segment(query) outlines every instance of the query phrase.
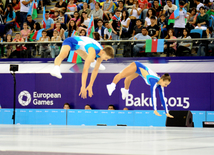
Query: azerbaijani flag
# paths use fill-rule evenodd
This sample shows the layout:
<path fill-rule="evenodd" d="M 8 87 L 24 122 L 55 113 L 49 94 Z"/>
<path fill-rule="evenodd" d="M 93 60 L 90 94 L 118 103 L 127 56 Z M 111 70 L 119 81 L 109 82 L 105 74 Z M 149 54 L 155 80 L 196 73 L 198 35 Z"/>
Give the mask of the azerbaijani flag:
<path fill-rule="evenodd" d="M 45 28 L 41 29 L 35 32 L 32 38 L 34 40 L 39 40 L 40 37 L 42 37 L 42 32 L 44 29 Z"/>
<path fill-rule="evenodd" d="M 179 10 L 179 0 L 175 0 L 175 4 Z"/>
<path fill-rule="evenodd" d="M 91 38 L 93 38 L 93 32 L 95 31 L 94 24 L 93 15 L 92 13 L 91 17 L 87 31 L 86 37 L 87 36 Z"/>
<path fill-rule="evenodd" d="M 73 31 L 71 36 L 78 36 L 78 32 L 74 30 Z"/>
<path fill-rule="evenodd" d="M 109 28 L 108 31 L 110 34 L 111 35 L 107 38 L 112 39 L 112 30 L 113 29 Z"/>
<path fill-rule="evenodd" d="M 162 0 L 160 0 L 159 3 L 160 6 L 162 6 Z"/>
<path fill-rule="evenodd" d="M 176 19 L 179 15 L 179 8 L 177 8 L 170 16 L 168 21 L 168 25 L 171 23 L 175 23 L 175 17 Z M 188 12 L 183 8 L 184 13 L 186 14 Z M 185 23 L 187 23 L 187 18 L 185 15 Z"/>
<path fill-rule="evenodd" d="M 164 50 L 164 39 L 147 39 L 146 42 L 146 47 L 145 52 L 163 52 Z"/>
<path fill-rule="evenodd" d="M 63 1 L 67 3 L 67 0 L 63 0 Z"/>
<path fill-rule="evenodd" d="M 68 57 L 67 62 L 78 63 L 82 63 L 82 58 L 73 50 L 71 50 Z"/>
<path fill-rule="evenodd" d="M 33 19 L 37 18 L 37 9 L 36 5 L 35 0 L 32 1 L 34 2 L 32 2 L 28 12 L 27 15 L 31 15 L 32 16 L 32 20 Z"/>
<path fill-rule="evenodd" d="M 33 5 L 32 19 L 34 19 L 38 17 L 37 12 L 37 7 L 35 1 L 36 0 L 34 0 Z"/>
<path fill-rule="evenodd" d="M 45 7 L 43 7 L 43 24 L 42 22 L 43 26 L 44 30 L 46 28 L 46 24 L 45 11 Z"/>
<path fill-rule="evenodd" d="M 99 2 L 99 0 L 94 0 L 94 3 Z"/>

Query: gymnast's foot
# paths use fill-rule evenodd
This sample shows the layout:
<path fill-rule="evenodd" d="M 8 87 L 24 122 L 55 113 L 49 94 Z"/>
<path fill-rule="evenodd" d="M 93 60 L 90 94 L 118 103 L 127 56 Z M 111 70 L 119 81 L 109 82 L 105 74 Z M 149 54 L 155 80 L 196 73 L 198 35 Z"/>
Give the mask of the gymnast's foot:
<path fill-rule="evenodd" d="M 165 115 L 170 118 L 174 118 L 174 116 L 173 116 L 168 113 Z"/>
<path fill-rule="evenodd" d="M 117 84 L 112 83 L 107 85 L 106 85 L 108 92 L 108 93 L 110 97 L 115 89 L 116 85 Z"/>
<path fill-rule="evenodd" d="M 91 63 L 90 66 L 90 67 L 94 68 L 96 64 L 96 60 L 93 60 L 95 61 Z M 105 66 L 101 64 L 100 63 L 99 70 L 105 70 Z"/>
<path fill-rule="evenodd" d="M 56 67 L 55 65 L 53 69 L 50 73 L 51 75 L 56 77 L 60 79 L 62 78 L 62 76 L 60 72 L 60 67 L 56 65 Z"/>
<path fill-rule="evenodd" d="M 129 90 L 125 89 L 126 88 L 121 88 L 122 98 L 124 100 L 125 100 L 129 93 Z"/>
<path fill-rule="evenodd" d="M 157 112 L 157 111 L 156 109 L 154 112 L 154 114 L 158 116 L 163 116 L 161 115 Z"/>

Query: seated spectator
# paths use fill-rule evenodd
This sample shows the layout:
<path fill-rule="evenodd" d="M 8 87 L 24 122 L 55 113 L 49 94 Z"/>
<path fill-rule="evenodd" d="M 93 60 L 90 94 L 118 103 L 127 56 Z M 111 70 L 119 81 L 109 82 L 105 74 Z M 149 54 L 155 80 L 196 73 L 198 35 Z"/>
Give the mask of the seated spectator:
<path fill-rule="evenodd" d="M 151 25 L 147 27 L 148 35 L 153 39 L 157 39 L 159 34 L 159 29 L 161 29 L 157 26 L 156 22 L 156 18 L 157 17 L 153 16 L 151 18 Z"/>
<path fill-rule="evenodd" d="M 123 110 L 129 110 L 126 106 Z"/>
<path fill-rule="evenodd" d="M 12 2 L 12 6 L 14 11 L 16 14 L 16 22 L 19 23 L 20 21 L 20 1 L 16 0 L 13 0 Z"/>
<path fill-rule="evenodd" d="M 89 27 L 90 19 L 91 18 L 88 18 L 87 12 L 82 12 L 82 14 L 80 20 L 77 21 L 77 25 L 79 26 L 79 30 L 78 28 L 79 32 L 81 29 L 85 29 L 87 32 L 88 25 Z"/>
<path fill-rule="evenodd" d="M 86 31 L 87 30 L 83 29 L 81 31 L 80 29 L 79 36 L 86 36 Z"/>
<path fill-rule="evenodd" d="M 196 18 L 196 12 L 197 12 L 195 7 L 194 7 L 190 9 L 190 14 L 188 11 L 187 14 L 187 21 L 186 28 L 188 28 L 188 30 L 194 29 L 195 28 Z"/>
<path fill-rule="evenodd" d="M 86 104 L 84 109 L 87 110 L 92 110 L 90 105 Z"/>
<path fill-rule="evenodd" d="M 51 47 L 51 51 L 50 55 L 51 53 L 51 58 L 56 58 L 56 56 L 58 56 L 60 51 L 59 47 L 61 47 L 59 45 L 55 44 L 54 43 Z M 53 38 L 52 36 L 51 41 L 61 41 L 61 37 L 59 36 L 59 32 L 56 30 L 54 30 L 53 34 Z"/>
<path fill-rule="evenodd" d="M 37 21 L 34 25 L 33 30 L 32 28 L 31 33 L 33 33 L 41 29 L 41 26 Z"/>
<path fill-rule="evenodd" d="M 49 17 L 52 18 L 54 20 L 54 24 L 58 19 L 59 13 L 59 11 L 58 10 L 54 11 L 54 14 Z"/>
<path fill-rule="evenodd" d="M 104 40 L 111 40 L 112 38 L 112 30 L 109 23 L 107 21 L 105 24 L 106 29 L 105 27 L 104 34 Z"/>
<path fill-rule="evenodd" d="M 179 4 L 179 16 L 175 18 L 174 28 L 175 36 L 178 37 L 182 36 L 183 32 L 184 27 L 185 29 L 186 23 L 185 19 L 187 16 L 187 12 L 183 7 L 185 3 L 184 1 L 180 1 Z"/>
<path fill-rule="evenodd" d="M 188 51 L 190 55 L 191 51 L 191 45 L 192 45 L 191 41 L 183 41 L 179 43 L 178 44 L 177 56 L 183 56 L 184 52 L 184 51 Z M 177 39 L 191 39 L 191 36 L 189 34 L 189 30 L 185 28 L 183 31 L 183 35 Z"/>
<path fill-rule="evenodd" d="M 25 48 L 24 45 L 18 44 L 14 45 L 16 46 L 16 50 L 11 53 L 9 57 L 10 58 L 22 58 L 25 51 L 23 50 L 26 50 L 26 46 Z M 21 34 L 20 33 L 16 33 L 15 37 L 12 42 L 24 42 L 24 40 L 25 39 L 21 38 Z"/>
<path fill-rule="evenodd" d="M 208 51 L 207 46 L 208 43 L 206 41 L 201 43 L 200 44 L 197 52 L 197 56 L 204 56 L 208 55 L 206 51 Z M 208 39 L 212 37 L 211 36 L 213 29 L 209 27 L 209 28 L 206 29 L 206 34 Z"/>
<path fill-rule="evenodd" d="M 173 4 L 172 5 L 172 0 L 167 0 L 167 4 L 164 6 L 163 10 L 163 14 L 166 14 L 166 18 L 168 21 L 169 16 L 177 9 L 177 6 Z M 167 15 L 166 13 L 167 11 Z"/>
<path fill-rule="evenodd" d="M 51 52 L 49 47 L 48 44 L 40 44 L 40 48 L 41 58 L 48 58 L 49 53 Z M 38 42 L 49 42 L 50 40 L 50 38 L 51 37 L 47 36 L 47 32 L 48 31 L 44 30 L 42 32 L 42 38 L 41 36 Z"/>
<path fill-rule="evenodd" d="M 197 5 L 196 9 L 198 13 L 200 13 L 200 9 L 203 5 L 204 8 L 204 4 L 200 2 L 202 1 L 199 0 L 194 0 L 194 3 Z"/>
<path fill-rule="evenodd" d="M 118 2 L 118 7 L 116 9 L 120 11 L 121 11 L 121 14 L 123 11 L 127 11 L 126 7 L 124 6 L 124 2 L 121 0 Z"/>
<path fill-rule="evenodd" d="M 27 24 L 30 28 L 32 31 L 34 28 L 34 24 L 37 22 L 34 20 L 32 20 L 32 16 L 30 15 L 28 15 L 27 18 Z"/>
<path fill-rule="evenodd" d="M 122 23 L 122 35 L 124 35 L 128 32 L 129 28 L 129 27 L 131 20 L 128 16 L 129 16 L 127 11 L 123 11 L 122 14 L 121 25 Z M 126 37 L 125 35 L 124 37 Z"/>
<path fill-rule="evenodd" d="M 51 8 L 50 10 L 51 12 L 58 11 L 64 11 L 65 12 L 67 8 L 67 6 L 66 2 L 63 1 L 65 0 L 58 0 L 60 1 L 56 3 L 54 8 Z"/>
<path fill-rule="evenodd" d="M 210 0 L 205 0 L 204 3 L 206 11 L 207 10 L 211 10 L 209 11 L 214 12 L 214 7 L 213 0 L 212 1 Z"/>
<path fill-rule="evenodd" d="M 89 16 L 90 18 L 92 14 L 93 16 L 94 20 L 94 24 L 96 28 L 97 27 L 97 23 L 99 19 L 103 19 L 103 12 L 101 8 L 100 10 L 100 3 L 98 2 L 96 2 L 95 7 L 95 9 L 91 11 L 90 15 Z"/>
<path fill-rule="evenodd" d="M 163 12 L 163 8 L 160 4 L 159 6 L 159 0 L 154 0 L 154 5 L 153 9 L 155 10 L 155 14 L 157 18 L 160 18 Z"/>
<path fill-rule="evenodd" d="M 104 14 L 108 21 L 110 19 L 109 16 L 110 13 L 113 13 L 113 2 L 109 0 L 106 0 L 103 4 L 102 9 Z"/>
<path fill-rule="evenodd" d="M 45 12 L 46 26 L 45 30 L 46 30 L 48 36 L 51 37 L 52 37 L 53 33 L 54 26 L 54 22 L 52 18 L 49 17 L 49 11 L 47 11 Z M 43 19 L 41 24 L 43 25 Z"/>
<path fill-rule="evenodd" d="M 4 19 L 5 27 L 5 33 L 3 34 L 5 34 L 10 30 L 12 33 L 12 29 L 14 26 L 15 19 L 16 15 L 14 11 L 13 10 L 12 5 L 8 5 L 7 8 L 6 12 L 5 13 L 5 17 L 7 18 Z"/>
<path fill-rule="evenodd" d="M 74 20 L 75 22 L 79 19 L 79 15 L 78 11 L 75 11 L 74 13 L 74 17 L 69 19 L 71 20 L 69 21 Z"/>
<path fill-rule="evenodd" d="M 90 10 L 94 10 L 95 8 L 95 1 L 94 0 L 90 0 L 89 8 Z"/>
<path fill-rule="evenodd" d="M 151 38 L 148 34 L 147 28 L 145 27 L 142 28 L 142 33 L 139 33 L 132 38 L 135 40 L 142 40 L 151 39 Z M 146 46 L 145 43 L 136 43 L 136 45 L 134 45 L 133 50 L 133 56 L 136 57 L 140 51 L 141 51 L 146 48 L 144 47 Z"/>
<path fill-rule="evenodd" d="M 68 26 L 68 37 L 72 37 L 71 36 L 73 32 L 73 31 L 77 31 L 77 29 L 78 29 L 74 20 L 71 20 L 68 24 L 67 28 Z"/>
<path fill-rule="evenodd" d="M 6 47 L 5 50 L 5 52 L 7 53 L 7 57 L 8 59 L 10 55 L 14 50 L 13 45 L 9 44 L 8 44 L 4 47 Z M 8 34 L 6 38 L 6 42 L 12 42 L 12 35 Z"/>
<path fill-rule="evenodd" d="M 98 32 L 100 34 L 101 38 L 104 38 L 104 33 L 105 27 L 103 25 L 103 20 L 102 19 L 98 19 L 97 25 L 99 26 L 95 29 L 95 32 Z"/>
<path fill-rule="evenodd" d="M 28 27 L 27 23 L 24 23 L 23 26 L 23 30 L 21 30 L 21 35 L 24 40 L 27 41 L 29 36 L 31 32 L 30 33 L 30 29 L 28 29 Z"/>
<path fill-rule="evenodd" d="M 159 21 L 158 19 L 158 26 L 160 27 L 161 33 L 161 37 L 160 35 L 161 39 L 162 39 L 166 37 L 167 30 L 167 26 L 168 22 L 167 22 L 165 14 L 162 14 L 160 17 Z"/>
<path fill-rule="evenodd" d="M 63 107 L 63 109 L 67 109 L 65 110 L 70 109 L 70 107 L 69 103 L 65 103 Z"/>
<path fill-rule="evenodd" d="M 199 29 L 206 30 L 209 22 L 209 15 L 205 13 L 205 9 L 202 5 L 202 7 L 200 7 L 200 13 L 197 17 L 196 22 L 197 27 L 196 25 L 195 29 Z"/>
<path fill-rule="evenodd" d="M 59 15 L 57 18 L 58 22 L 59 20 L 61 24 L 64 24 L 65 22 L 64 13 L 65 12 L 61 11 L 60 10 Z"/>
<path fill-rule="evenodd" d="M 133 31 L 132 37 L 137 34 L 142 32 L 142 27 L 143 29 L 142 23 L 143 22 L 139 19 L 136 20 L 136 25 L 134 26 Z"/>
<path fill-rule="evenodd" d="M 169 51 L 170 56 L 174 56 L 176 53 L 177 46 L 176 48 L 177 44 L 177 42 L 170 41 L 172 42 L 168 41 L 169 47 L 169 49 L 166 48 L 168 48 L 166 43 L 164 46 L 164 54 L 165 52 L 166 54 L 168 49 Z M 169 29 L 167 33 L 167 37 L 166 35 L 165 39 L 177 39 L 174 35 L 174 30 L 173 29 Z"/>
<path fill-rule="evenodd" d="M 83 5 L 83 10 L 82 8 L 79 12 L 80 17 L 84 11 L 85 13 L 86 11 L 87 15 L 89 15 L 91 11 L 88 7 L 88 6 L 87 2 L 84 2 Z"/>
<path fill-rule="evenodd" d="M 129 7 L 133 5 L 134 1 L 135 0 L 126 0 L 125 3 L 125 5 Z"/>
<path fill-rule="evenodd" d="M 65 33 L 64 35 L 65 30 L 61 27 L 61 23 L 58 21 L 56 22 L 56 26 L 55 30 L 59 32 L 59 36 L 60 36 L 62 40 L 65 40 Z"/>
<path fill-rule="evenodd" d="M 114 105 L 109 105 L 108 108 L 108 110 L 115 110 L 115 109 Z"/>
<path fill-rule="evenodd" d="M 67 6 L 67 10 L 65 14 L 67 14 L 69 18 L 70 19 L 73 14 L 74 16 L 74 12 L 77 11 L 77 7 L 75 3 L 74 4 L 74 0 L 70 0 Z"/>
<path fill-rule="evenodd" d="M 132 9 L 130 13 L 130 14 L 129 18 L 132 19 L 139 19 L 139 17 L 141 13 L 142 9 L 141 11 L 141 8 L 139 8 L 139 4 L 138 1 L 134 1 Z"/>
<path fill-rule="evenodd" d="M 97 41 L 102 40 L 102 39 L 99 33 L 97 32 L 93 32 L 93 39 Z"/>
<path fill-rule="evenodd" d="M 151 17 L 154 16 L 156 17 L 154 18 L 158 19 L 157 18 L 155 15 L 155 12 L 153 8 L 150 8 L 147 13 L 147 17 L 145 18 L 145 22 L 144 26 L 147 27 L 151 25 Z M 156 20 L 156 24 L 157 24 L 157 20 Z"/>

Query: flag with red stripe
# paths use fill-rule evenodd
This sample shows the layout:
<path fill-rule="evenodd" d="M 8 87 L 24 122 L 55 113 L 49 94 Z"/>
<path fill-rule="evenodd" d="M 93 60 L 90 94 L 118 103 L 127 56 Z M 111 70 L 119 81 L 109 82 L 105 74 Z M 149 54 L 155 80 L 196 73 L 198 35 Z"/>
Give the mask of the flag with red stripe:
<path fill-rule="evenodd" d="M 87 35 L 85 35 L 91 38 L 93 38 L 93 32 L 95 31 L 94 26 L 93 14 L 92 13 L 91 17 L 87 31 Z"/>
<path fill-rule="evenodd" d="M 46 28 L 46 24 L 45 11 L 45 7 L 43 7 L 43 24 L 42 22 L 43 26 L 44 30 Z"/>
<path fill-rule="evenodd" d="M 147 40 L 146 41 L 146 48 L 145 52 L 163 52 L 164 50 L 164 39 L 149 39 Z"/>

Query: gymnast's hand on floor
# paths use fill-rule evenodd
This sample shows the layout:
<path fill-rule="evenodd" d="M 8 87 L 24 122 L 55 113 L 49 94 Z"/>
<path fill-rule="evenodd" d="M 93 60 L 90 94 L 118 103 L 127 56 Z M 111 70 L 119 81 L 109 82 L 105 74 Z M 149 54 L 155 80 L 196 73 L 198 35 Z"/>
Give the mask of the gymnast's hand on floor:
<path fill-rule="evenodd" d="M 167 112 L 166 116 L 172 118 L 174 118 L 174 116 L 173 116 L 168 113 Z"/>
<path fill-rule="evenodd" d="M 163 116 L 161 115 L 157 112 L 157 111 L 156 109 L 154 112 L 154 114 L 158 116 Z"/>
<path fill-rule="evenodd" d="M 79 95 L 80 96 L 82 96 L 80 97 L 84 99 L 87 98 L 87 89 L 82 87 L 81 88 Z"/>
<path fill-rule="evenodd" d="M 89 91 L 88 92 L 89 97 L 92 97 L 93 95 L 92 87 L 90 86 L 89 86 L 85 89 Z"/>

